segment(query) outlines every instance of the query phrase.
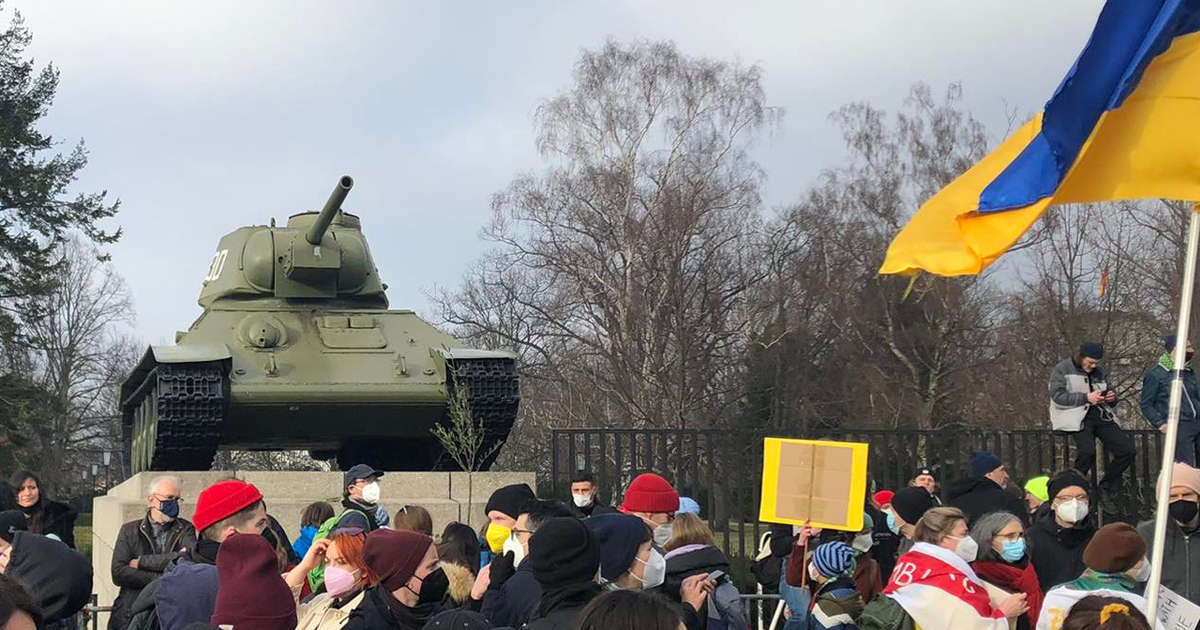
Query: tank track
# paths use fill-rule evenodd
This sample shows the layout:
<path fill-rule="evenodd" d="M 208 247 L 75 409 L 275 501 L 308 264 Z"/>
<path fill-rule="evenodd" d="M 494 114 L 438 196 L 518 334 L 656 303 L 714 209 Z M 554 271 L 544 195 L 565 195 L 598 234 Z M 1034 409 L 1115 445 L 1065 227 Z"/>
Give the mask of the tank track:
<path fill-rule="evenodd" d="M 209 470 L 217 451 L 228 404 L 229 386 L 226 366 L 223 362 L 207 363 L 159 364 L 147 378 L 154 383 L 145 383 L 125 406 L 126 426 L 135 473 L 141 470 Z M 144 432 L 146 423 L 153 423 L 154 448 L 148 463 L 131 452 L 136 443 L 133 436 L 141 427 Z"/>
<path fill-rule="evenodd" d="M 465 386 L 473 414 L 481 420 L 486 431 L 481 453 L 490 453 L 479 468 L 486 471 L 499 455 L 499 449 L 507 439 L 517 416 L 520 401 L 519 380 L 515 360 L 510 358 L 482 358 L 478 359 L 457 359 L 450 362 L 448 373 L 452 375 L 451 386 Z M 457 469 L 456 465 L 443 455 L 438 463 L 438 469 Z"/>

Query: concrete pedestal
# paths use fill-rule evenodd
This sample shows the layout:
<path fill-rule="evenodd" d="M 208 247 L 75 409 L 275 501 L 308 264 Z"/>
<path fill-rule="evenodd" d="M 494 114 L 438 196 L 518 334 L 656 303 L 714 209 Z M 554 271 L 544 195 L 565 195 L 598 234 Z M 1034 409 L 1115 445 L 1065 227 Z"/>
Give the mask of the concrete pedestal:
<path fill-rule="evenodd" d="M 328 501 L 339 513 L 342 496 L 342 472 L 298 472 L 222 471 L 218 472 L 141 473 L 116 486 L 105 496 L 94 499 L 92 560 L 95 571 L 94 588 L 101 606 L 111 605 L 119 590 L 112 584 L 111 567 L 113 550 L 119 529 L 124 523 L 142 518 L 146 511 L 150 483 L 156 476 L 167 475 L 178 477 L 182 483 L 181 516 L 190 520 L 195 508 L 195 501 L 201 490 L 216 482 L 233 478 L 252 483 L 263 493 L 268 512 L 280 522 L 293 540 L 298 535 L 301 511 L 314 501 Z M 382 480 L 381 504 L 393 515 L 403 505 L 418 505 L 428 510 L 433 518 L 435 536 L 450 522 L 465 522 L 478 530 L 486 520 L 483 510 L 487 500 L 495 489 L 509 484 L 524 483 L 535 486 L 535 473 L 479 472 L 470 474 L 438 472 L 422 473 L 388 472 Z M 106 613 L 100 617 L 100 627 L 105 628 L 108 621 Z"/>

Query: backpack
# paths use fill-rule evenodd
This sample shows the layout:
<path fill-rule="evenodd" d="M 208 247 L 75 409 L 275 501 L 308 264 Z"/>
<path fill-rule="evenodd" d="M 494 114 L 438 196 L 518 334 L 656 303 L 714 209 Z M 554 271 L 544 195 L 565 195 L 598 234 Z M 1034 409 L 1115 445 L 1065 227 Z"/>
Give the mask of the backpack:
<path fill-rule="evenodd" d="M 736 587 L 723 579 L 707 600 L 707 621 L 706 630 L 743 630 L 749 627 L 739 593 Z"/>
<path fill-rule="evenodd" d="M 774 593 L 778 591 L 778 587 L 782 574 L 783 558 L 772 556 L 770 544 L 772 538 L 771 531 L 766 531 L 760 537 L 760 543 L 754 559 L 750 565 L 751 572 L 762 587 L 764 593 Z"/>
<path fill-rule="evenodd" d="M 859 630 L 914 630 L 914 623 L 910 615 L 892 598 L 881 594 L 873 600 L 867 604 L 859 618 L 858 625 Z"/>

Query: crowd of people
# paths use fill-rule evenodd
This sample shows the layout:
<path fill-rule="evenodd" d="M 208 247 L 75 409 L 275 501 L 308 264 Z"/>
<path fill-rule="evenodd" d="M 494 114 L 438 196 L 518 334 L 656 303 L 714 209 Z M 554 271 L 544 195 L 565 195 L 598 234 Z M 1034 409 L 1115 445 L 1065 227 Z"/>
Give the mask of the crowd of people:
<path fill-rule="evenodd" d="M 935 473 L 927 468 L 918 469 L 907 486 L 896 491 L 880 490 L 869 497 L 861 532 L 823 531 L 801 526 L 772 525 L 770 539 L 754 566 L 757 578 L 769 587 L 774 579 L 787 609 L 785 630 L 1031 630 L 1148 628 L 1144 590 L 1151 571 L 1149 553 L 1154 537 L 1153 520 L 1135 526 L 1117 521 L 1098 528 L 1090 483 L 1075 469 L 1032 479 L 1022 487 L 1014 485 L 1001 461 L 992 453 L 980 452 L 972 456 L 966 477 L 940 493 Z M 1200 470 L 1177 461 L 1168 480 L 1170 516 L 1161 570 L 1162 584 L 1187 600 L 1200 604 L 1200 541 L 1194 555 L 1189 542 L 1200 530 Z M 772 561 L 780 567 L 774 575 L 769 568 Z"/>

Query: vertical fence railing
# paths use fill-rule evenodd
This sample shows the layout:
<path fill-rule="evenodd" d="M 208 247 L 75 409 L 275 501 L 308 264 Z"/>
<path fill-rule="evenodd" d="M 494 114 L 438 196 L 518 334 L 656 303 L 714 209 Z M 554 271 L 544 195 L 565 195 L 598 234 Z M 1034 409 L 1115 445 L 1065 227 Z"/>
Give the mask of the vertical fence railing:
<path fill-rule="evenodd" d="M 739 585 L 750 586 L 748 567 L 765 526 L 758 521 L 763 437 L 773 436 L 864 442 L 870 444 L 869 475 L 879 489 L 896 489 L 906 484 L 918 466 L 934 467 L 942 487 L 964 475 L 972 452 L 983 450 L 994 451 L 1008 467 L 1013 478 L 1019 481 L 1071 467 L 1077 450 L 1071 436 L 1046 430 L 986 430 L 922 431 L 871 430 L 822 431 L 801 435 L 714 429 L 679 430 L 586 429 L 553 429 L 549 475 L 551 493 L 563 499 L 569 494 L 570 478 L 577 469 L 588 469 L 596 478 L 602 500 L 616 502 L 630 479 L 644 471 L 655 471 L 673 482 L 681 494 L 696 499 L 731 563 Z M 1163 440 L 1158 431 L 1129 431 L 1137 453 L 1135 463 L 1126 474 L 1129 492 L 1122 500 L 1121 512 L 1133 519 L 1148 518 L 1152 513 L 1153 487 Z M 1102 471 L 1106 457 L 1101 446 L 1097 453 L 1097 464 L 1091 474 L 1094 485 L 1098 470 Z"/>

